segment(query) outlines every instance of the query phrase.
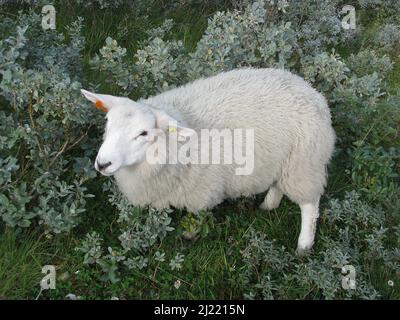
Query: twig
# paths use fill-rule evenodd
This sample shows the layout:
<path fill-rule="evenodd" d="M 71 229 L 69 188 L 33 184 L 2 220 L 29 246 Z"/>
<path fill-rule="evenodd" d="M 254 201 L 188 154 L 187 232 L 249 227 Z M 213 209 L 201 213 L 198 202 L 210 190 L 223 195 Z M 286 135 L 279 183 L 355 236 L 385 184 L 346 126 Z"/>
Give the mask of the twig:
<path fill-rule="evenodd" d="M 36 125 L 34 120 L 33 117 L 32 99 L 32 97 L 31 96 L 30 101 L 28 107 L 28 112 L 32 128 L 35 129 L 36 129 Z M 34 134 L 35 139 L 38 145 L 38 147 L 41 153 L 44 155 L 44 149 L 39 140 L 36 134 Z M 45 158 L 46 163 L 47 163 L 47 159 Z"/>
<path fill-rule="evenodd" d="M 92 126 L 89 126 L 85 133 L 74 141 L 72 144 L 68 145 L 70 143 L 69 138 L 67 138 L 67 139 L 60 150 L 58 152 L 54 158 L 53 158 L 48 167 L 49 168 L 54 164 L 58 157 L 62 155 L 65 152 L 70 150 L 80 142 L 82 141 L 85 136 L 87 136 L 88 133 L 91 127 Z M 69 147 L 67 149 L 67 145 Z"/>
<path fill-rule="evenodd" d="M 69 151 L 70 150 L 80 142 L 82 141 L 85 136 L 87 136 L 87 135 L 89 131 L 92 126 L 93 125 L 90 125 L 84 134 L 73 142 L 67 149 L 66 151 Z"/>
<path fill-rule="evenodd" d="M 67 146 L 69 142 L 69 139 L 67 139 L 60 150 L 58 152 L 52 160 L 48 166 L 48 169 L 50 169 L 60 155 L 63 154 L 66 149 Z"/>

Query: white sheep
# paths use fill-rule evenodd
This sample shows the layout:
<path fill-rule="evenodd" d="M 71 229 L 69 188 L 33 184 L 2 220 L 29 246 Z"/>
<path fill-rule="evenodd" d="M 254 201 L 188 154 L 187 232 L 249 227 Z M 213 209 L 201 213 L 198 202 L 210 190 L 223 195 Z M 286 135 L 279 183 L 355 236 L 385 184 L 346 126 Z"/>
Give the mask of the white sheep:
<path fill-rule="evenodd" d="M 274 69 L 238 69 L 196 81 L 149 98 L 135 102 L 128 98 L 97 94 L 82 90 L 83 94 L 99 108 L 107 112 L 107 121 L 103 143 L 98 153 L 95 164 L 96 169 L 105 175 L 114 175 L 120 189 L 133 205 L 150 205 L 156 208 L 176 207 L 195 212 L 214 207 L 225 199 L 258 194 L 269 190 L 260 208 L 270 210 L 277 208 L 284 193 L 301 208 L 301 229 L 298 241 L 298 251 L 303 252 L 311 248 L 314 242 L 317 219 L 319 215 L 319 200 L 324 190 L 327 175 L 326 168 L 334 149 L 335 134 L 331 124 L 330 112 L 325 98 L 301 78 L 287 71 Z M 155 136 L 161 131 L 174 131 L 179 136 L 191 136 L 205 128 L 212 129 L 254 129 L 254 169 L 250 175 L 235 175 L 236 164 L 154 164 L 146 160 L 146 153 L 155 142 Z M 170 127 L 174 120 L 178 125 Z"/>

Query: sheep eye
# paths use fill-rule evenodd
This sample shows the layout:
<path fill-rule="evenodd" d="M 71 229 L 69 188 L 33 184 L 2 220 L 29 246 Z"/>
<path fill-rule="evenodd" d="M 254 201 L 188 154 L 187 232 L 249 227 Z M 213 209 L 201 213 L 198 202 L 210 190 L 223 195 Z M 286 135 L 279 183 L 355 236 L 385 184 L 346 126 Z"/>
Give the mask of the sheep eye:
<path fill-rule="evenodd" d="M 143 131 L 139 134 L 132 139 L 135 140 L 141 136 L 147 136 L 148 132 L 145 130 Z"/>

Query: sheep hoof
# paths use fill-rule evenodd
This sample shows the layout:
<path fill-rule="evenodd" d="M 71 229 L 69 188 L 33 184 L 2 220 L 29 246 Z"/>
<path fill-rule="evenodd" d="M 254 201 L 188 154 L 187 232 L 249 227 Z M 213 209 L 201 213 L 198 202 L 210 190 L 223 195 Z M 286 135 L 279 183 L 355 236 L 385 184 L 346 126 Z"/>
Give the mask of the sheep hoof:
<path fill-rule="evenodd" d="M 297 256 L 302 257 L 308 256 L 311 253 L 312 249 L 312 245 L 310 246 L 298 246 L 296 250 L 296 252 Z"/>
<path fill-rule="evenodd" d="M 261 209 L 268 210 L 270 211 L 278 208 L 280 204 L 283 194 L 281 190 L 276 187 L 271 187 L 268 192 L 263 202 L 260 206 Z"/>
<path fill-rule="evenodd" d="M 304 257 L 308 255 L 310 251 L 311 250 L 307 249 L 297 248 L 296 253 L 296 255 L 300 257 Z"/>
<path fill-rule="evenodd" d="M 260 206 L 258 207 L 263 210 L 271 211 L 278 208 L 279 207 L 279 203 L 277 204 L 272 204 L 266 203 L 268 202 L 264 200 Z"/>
<path fill-rule="evenodd" d="M 260 209 L 265 210 L 270 210 L 267 206 L 264 200 L 259 207 Z"/>

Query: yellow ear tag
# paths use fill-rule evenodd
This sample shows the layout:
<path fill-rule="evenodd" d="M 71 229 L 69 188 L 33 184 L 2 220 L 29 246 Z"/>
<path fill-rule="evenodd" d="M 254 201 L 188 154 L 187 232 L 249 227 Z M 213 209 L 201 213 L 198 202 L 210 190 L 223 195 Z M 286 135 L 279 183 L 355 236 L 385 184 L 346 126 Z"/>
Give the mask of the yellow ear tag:
<path fill-rule="evenodd" d="M 169 127 L 169 131 L 170 133 L 174 133 L 177 132 L 177 128 L 175 127 Z"/>

